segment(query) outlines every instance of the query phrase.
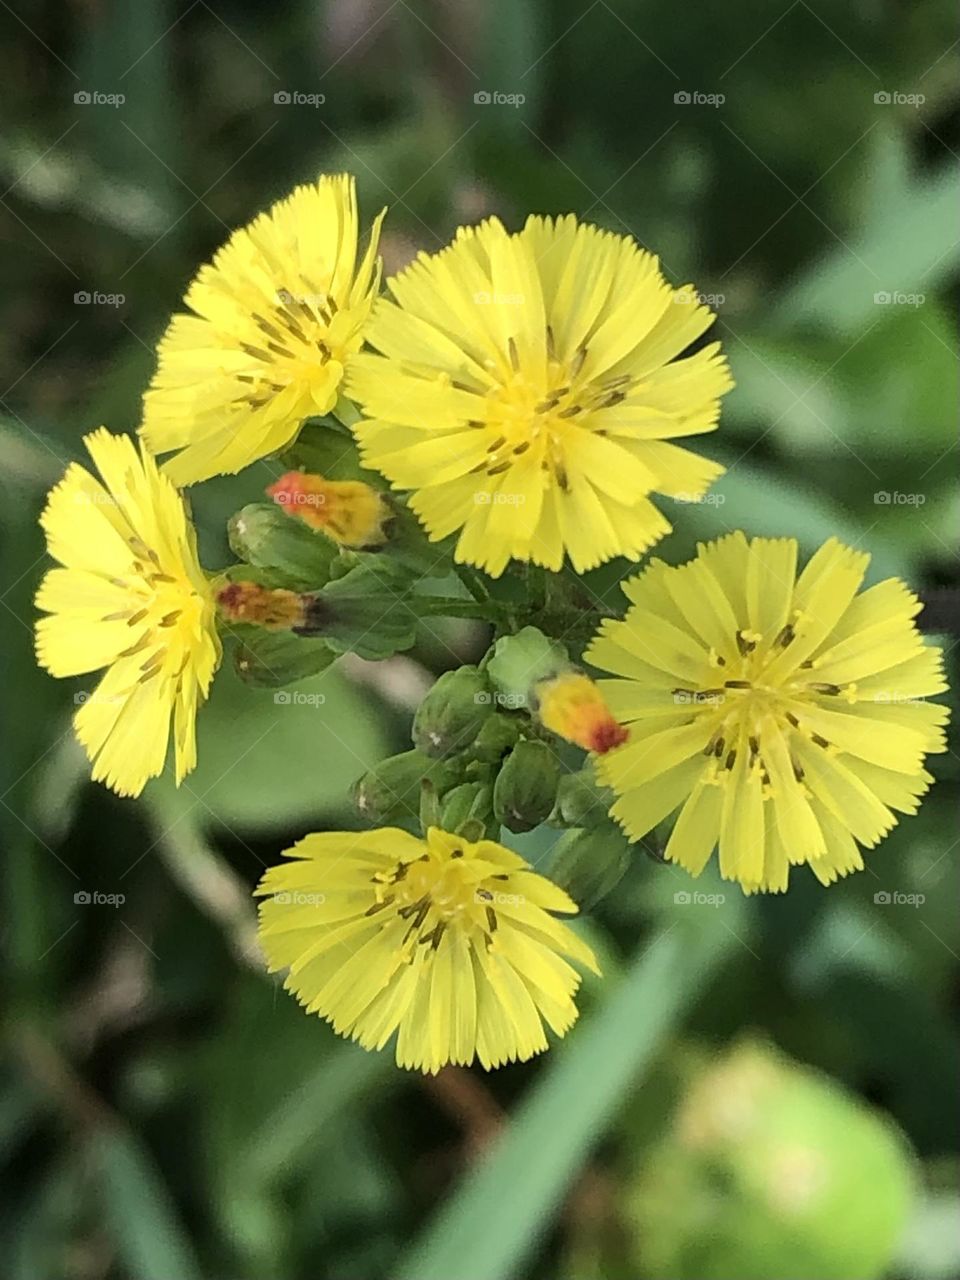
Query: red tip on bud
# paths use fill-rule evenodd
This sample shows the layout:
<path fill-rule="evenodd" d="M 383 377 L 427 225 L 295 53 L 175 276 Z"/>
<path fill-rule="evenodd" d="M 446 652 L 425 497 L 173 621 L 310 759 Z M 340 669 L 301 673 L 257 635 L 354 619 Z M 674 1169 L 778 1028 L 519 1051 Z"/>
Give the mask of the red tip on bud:
<path fill-rule="evenodd" d="M 581 672 L 569 671 L 537 685 L 536 692 L 539 701 L 538 718 L 545 727 L 563 738 L 597 754 L 603 754 L 623 744 L 628 738 L 627 730 L 615 720 L 595 682 Z"/>
<path fill-rule="evenodd" d="M 312 528 L 321 532 L 342 546 L 358 550 L 381 546 L 386 539 L 383 526 L 392 514 L 383 496 L 369 485 L 359 481 L 329 481 L 319 475 L 290 470 L 266 489 L 266 493 L 288 514 L 301 520 Z"/>

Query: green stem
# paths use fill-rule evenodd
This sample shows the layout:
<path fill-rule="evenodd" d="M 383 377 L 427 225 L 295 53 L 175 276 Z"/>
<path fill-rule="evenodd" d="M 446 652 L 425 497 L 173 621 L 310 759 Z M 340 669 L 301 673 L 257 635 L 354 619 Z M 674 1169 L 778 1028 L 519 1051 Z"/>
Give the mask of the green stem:
<path fill-rule="evenodd" d="M 483 603 L 491 599 L 489 591 L 481 574 L 470 566 L 453 561 L 453 569 L 476 602 Z"/>

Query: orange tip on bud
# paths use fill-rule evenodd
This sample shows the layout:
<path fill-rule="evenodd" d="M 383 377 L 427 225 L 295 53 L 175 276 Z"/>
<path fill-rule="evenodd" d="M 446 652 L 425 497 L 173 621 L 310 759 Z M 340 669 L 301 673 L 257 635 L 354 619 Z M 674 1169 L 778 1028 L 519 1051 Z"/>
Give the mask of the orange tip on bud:
<path fill-rule="evenodd" d="M 626 729 L 615 720 L 595 682 L 581 672 L 569 671 L 535 686 L 539 703 L 537 715 L 541 723 L 552 732 L 586 750 L 603 754 L 624 743 L 628 735 Z"/>
<path fill-rule="evenodd" d="M 289 515 L 297 518 L 343 547 L 357 550 L 379 548 L 387 539 L 383 528 L 392 514 L 383 495 L 366 483 L 359 481 L 330 481 L 319 475 L 290 470 L 266 489 L 266 493 Z"/>
<path fill-rule="evenodd" d="M 289 630 L 304 624 L 304 602 L 302 597 L 293 591 L 282 589 L 270 589 L 251 582 L 241 581 L 226 584 L 218 591 L 216 599 L 221 616 L 232 622 L 252 624 L 270 630 Z"/>

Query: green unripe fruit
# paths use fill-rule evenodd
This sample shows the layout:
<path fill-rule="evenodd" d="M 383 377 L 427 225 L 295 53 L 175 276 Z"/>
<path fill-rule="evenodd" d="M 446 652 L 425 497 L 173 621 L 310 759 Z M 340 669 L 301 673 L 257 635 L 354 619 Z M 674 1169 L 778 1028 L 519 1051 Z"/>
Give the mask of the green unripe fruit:
<path fill-rule="evenodd" d="M 493 709 L 491 691 L 485 677 L 473 666 L 466 666 L 442 675 L 423 699 L 415 715 L 412 735 L 415 746 L 429 755 L 437 757 L 446 756 L 465 749 L 474 739 Z"/>
<path fill-rule="evenodd" d="M 549 873 L 551 879 L 568 893 L 583 910 L 588 910 L 610 893 L 619 883 L 630 864 L 632 856 L 631 846 L 620 830 L 611 822 L 605 820 L 593 829 L 576 828 L 564 833 L 555 844 Z"/>
<path fill-rule="evenodd" d="M 644 1158 L 643 1173 L 627 1208 L 634 1227 L 638 1271 L 665 1280 L 876 1280 L 889 1272 L 909 1211 L 915 1182 L 911 1154 L 893 1124 L 824 1075 L 797 1064 L 763 1044 L 743 1044 L 697 1075 L 682 1101 L 671 1132 Z"/>
<path fill-rule="evenodd" d="M 352 800 L 362 816 L 373 824 L 415 820 L 418 815 L 423 782 L 427 779 L 439 795 L 456 785 L 460 773 L 452 763 L 432 758 L 417 750 L 412 750 L 387 759 L 358 779 L 352 786 Z"/>
<path fill-rule="evenodd" d="M 554 807 L 560 775 L 560 766 L 552 749 L 542 742 L 524 740 L 518 743 L 507 757 L 496 779 L 493 792 L 494 812 L 501 824 L 514 832 L 527 832 L 545 820 Z"/>

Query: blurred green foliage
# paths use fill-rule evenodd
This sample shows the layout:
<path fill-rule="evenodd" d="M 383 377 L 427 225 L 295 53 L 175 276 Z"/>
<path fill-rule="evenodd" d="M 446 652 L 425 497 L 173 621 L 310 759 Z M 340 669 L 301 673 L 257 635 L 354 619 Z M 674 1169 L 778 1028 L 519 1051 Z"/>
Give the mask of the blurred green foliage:
<path fill-rule="evenodd" d="M 36 514 L 88 428 L 134 429 L 155 341 L 191 275 L 229 232 L 298 181 L 333 168 L 356 172 L 366 215 L 389 203 L 388 267 L 445 242 L 457 224 L 495 211 L 515 227 L 529 211 L 578 212 L 659 252 L 670 280 L 713 296 L 738 384 L 706 449 L 730 468 L 707 503 L 674 506 L 676 531 L 657 553 L 679 561 L 698 539 L 729 529 L 796 535 L 808 549 L 833 532 L 873 552 L 872 577 L 901 572 L 920 589 L 957 585 L 956 332 L 960 123 L 954 14 L 947 0 L 702 4 L 681 14 L 665 0 L 296 1 L 268 9 L 245 0 L 113 0 L 75 7 L 23 0 L 3 7 L 0 403 L 4 749 L 0 757 L 7 1013 L 0 1065 L 3 1265 L 11 1280 L 222 1280 L 596 1278 L 598 1259 L 629 1256 L 624 1194 L 670 1124 L 681 1063 L 755 1030 L 885 1112 L 917 1152 L 922 1187 L 891 1275 L 930 1280 L 957 1275 L 957 992 L 955 753 L 933 761 L 939 782 L 917 817 L 903 822 L 857 876 L 826 891 L 798 876 L 785 899 L 749 902 L 720 882 L 697 882 L 721 906 L 674 901 L 690 882 L 637 849 L 626 878 L 585 927 L 607 975 L 585 987 L 583 1024 L 542 1063 L 417 1080 L 337 1039 L 261 974 L 252 946 L 249 889 L 284 846 L 310 829 L 356 824 L 350 782 L 408 742 L 412 708 L 434 675 L 482 653 L 482 628 L 421 623 L 409 654 L 385 667 L 338 663 L 304 684 L 296 706 L 223 670 L 200 724 L 200 766 L 178 793 L 164 781 L 138 806 L 90 786 L 67 720 L 84 682 L 56 683 L 34 669 L 31 599 L 44 564 Z M 264 465 L 191 491 L 207 566 L 227 563 L 226 518 L 263 495 Z M 538 831 L 513 842 L 533 861 L 549 866 L 553 833 Z M 590 589 L 619 605 L 617 563 L 591 575 Z M 74 900 L 90 891 L 125 895 L 119 907 Z M 520 106 L 474 101 L 479 92 L 525 96 Z M 877 893 L 923 896 L 920 906 L 874 900 Z M 325 95 L 317 107 L 274 95 Z"/>

